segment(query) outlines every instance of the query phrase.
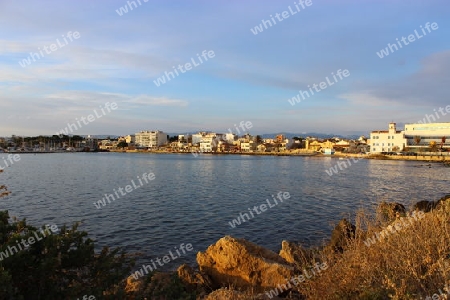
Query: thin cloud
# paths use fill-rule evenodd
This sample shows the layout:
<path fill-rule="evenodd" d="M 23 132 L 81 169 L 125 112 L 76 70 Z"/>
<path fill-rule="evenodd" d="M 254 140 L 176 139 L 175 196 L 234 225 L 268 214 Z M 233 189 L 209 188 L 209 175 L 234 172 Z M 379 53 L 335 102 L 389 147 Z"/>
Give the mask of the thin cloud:
<path fill-rule="evenodd" d="M 165 98 L 167 97 L 154 97 L 146 95 L 141 95 L 137 97 L 129 100 L 128 103 L 133 104 L 137 106 L 144 106 L 148 105 L 153 106 L 169 106 L 184 107 L 188 105 L 188 102 L 184 100 Z"/>

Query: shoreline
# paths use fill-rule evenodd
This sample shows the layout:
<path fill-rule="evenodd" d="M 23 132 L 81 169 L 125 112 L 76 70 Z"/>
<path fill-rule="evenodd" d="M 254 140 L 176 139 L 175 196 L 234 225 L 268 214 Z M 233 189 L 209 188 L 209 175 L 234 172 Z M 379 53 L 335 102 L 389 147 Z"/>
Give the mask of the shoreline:
<path fill-rule="evenodd" d="M 230 155 L 253 156 L 283 156 L 306 157 L 329 158 L 350 158 L 355 157 L 365 159 L 401 161 L 413 161 L 436 162 L 450 162 L 450 155 L 410 155 L 412 156 L 398 155 L 364 154 L 342 153 L 337 153 L 330 155 L 314 152 L 219 152 L 215 153 L 209 152 L 203 153 L 194 153 L 198 155 Z M 87 152 L 79 151 L 81 152 L 72 151 L 62 152 L 58 151 L 26 152 L 4 152 L 2 153 L 15 154 L 58 154 L 81 153 L 129 153 L 152 154 L 177 154 L 192 155 L 192 152 L 158 151 L 149 151 L 127 150 L 111 150 L 109 151 Z"/>
<path fill-rule="evenodd" d="M 330 155 L 326 155 L 321 153 L 313 152 L 246 152 L 242 152 L 230 153 L 226 152 L 212 153 L 207 152 L 205 153 L 195 153 L 198 155 L 244 155 L 267 156 L 285 156 L 318 157 L 325 158 L 323 157 L 334 158 L 349 158 L 354 157 L 366 159 L 385 160 L 392 160 L 415 161 L 438 162 L 450 162 L 450 155 L 420 155 L 414 156 L 394 155 L 390 156 L 390 155 L 367 154 L 361 155 L 362 154 L 345 153 L 337 153 Z M 148 151 L 126 150 L 122 151 L 109 151 L 115 153 L 136 153 L 159 154 L 193 154 L 190 152 L 180 152 L 158 151 Z"/>

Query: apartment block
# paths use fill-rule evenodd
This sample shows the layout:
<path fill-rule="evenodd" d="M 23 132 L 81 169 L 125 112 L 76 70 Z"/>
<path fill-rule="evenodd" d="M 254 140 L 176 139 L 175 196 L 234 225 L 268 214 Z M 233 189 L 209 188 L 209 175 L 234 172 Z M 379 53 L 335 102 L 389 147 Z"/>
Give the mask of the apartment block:
<path fill-rule="evenodd" d="M 167 144 L 168 140 L 167 139 L 167 134 L 161 131 L 142 131 L 135 134 L 135 143 L 137 147 L 144 148 L 155 148 Z"/>

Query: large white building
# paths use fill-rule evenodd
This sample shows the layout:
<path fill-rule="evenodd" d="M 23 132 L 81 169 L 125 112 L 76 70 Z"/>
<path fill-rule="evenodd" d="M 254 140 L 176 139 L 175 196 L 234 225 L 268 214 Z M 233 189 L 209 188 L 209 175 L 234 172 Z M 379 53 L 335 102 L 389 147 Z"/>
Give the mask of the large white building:
<path fill-rule="evenodd" d="M 442 144 L 443 148 L 450 148 L 450 122 L 446 123 L 431 123 L 425 124 L 419 123 L 409 124 L 405 124 L 405 128 L 404 133 L 410 147 L 423 148 L 429 147 L 431 141 L 433 141 L 440 147 L 444 137 L 446 142 Z"/>
<path fill-rule="evenodd" d="M 396 123 L 389 123 L 389 129 L 386 131 L 372 131 L 370 134 L 370 152 L 373 153 L 400 151 L 402 151 L 407 145 L 407 140 L 405 137 L 404 131 L 398 131 L 396 128 Z"/>
<path fill-rule="evenodd" d="M 163 145 L 167 144 L 167 134 L 161 131 L 142 131 L 135 134 L 135 143 L 137 147 L 144 148 L 152 148 L 159 147 Z"/>
<path fill-rule="evenodd" d="M 372 131 L 370 134 L 370 153 L 391 152 L 396 152 L 405 150 L 405 148 L 426 148 L 430 147 L 430 142 L 435 142 L 438 147 L 442 146 L 444 148 L 450 148 L 450 123 L 433 123 L 423 124 L 421 123 L 405 124 L 405 129 L 399 132 L 396 128 L 396 123 L 389 123 L 389 131 Z"/>

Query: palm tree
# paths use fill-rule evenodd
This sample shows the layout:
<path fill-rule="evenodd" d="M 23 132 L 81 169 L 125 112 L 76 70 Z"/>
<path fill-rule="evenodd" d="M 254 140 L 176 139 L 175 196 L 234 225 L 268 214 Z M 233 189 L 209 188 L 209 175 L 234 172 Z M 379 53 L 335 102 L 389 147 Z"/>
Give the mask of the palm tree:
<path fill-rule="evenodd" d="M 421 137 L 419 136 L 414 136 L 414 141 L 416 144 L 417 146 L 421 141 Z"/>
<path fill-rule="evenodd" d="M 434 141 L 430 141 L 430 144 L 429 142 L 431 152 L 435 152 L 437 149 L 437 143 Z"/>
<path fill-rule="evenodd" d="M 416 145 L 419 145 L 421 141 L 421 137 L 419 136 L 414 136 L 414 141 Z"/>

